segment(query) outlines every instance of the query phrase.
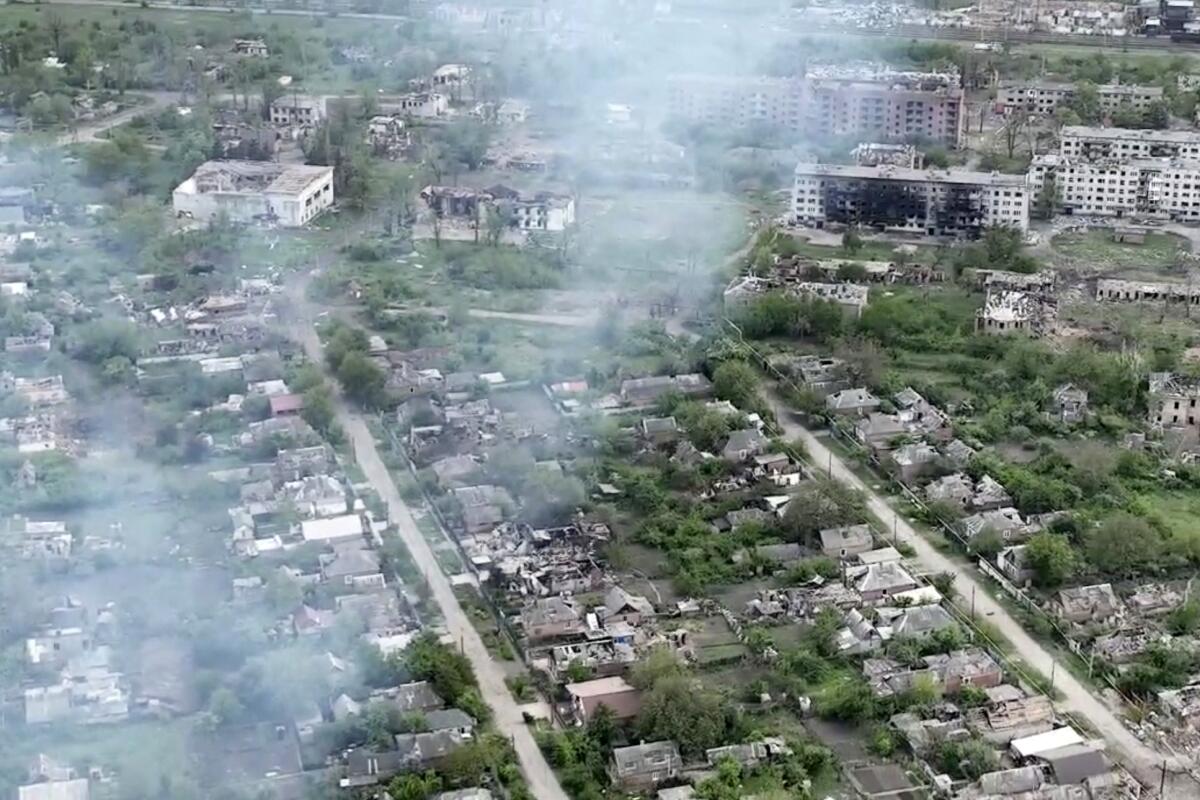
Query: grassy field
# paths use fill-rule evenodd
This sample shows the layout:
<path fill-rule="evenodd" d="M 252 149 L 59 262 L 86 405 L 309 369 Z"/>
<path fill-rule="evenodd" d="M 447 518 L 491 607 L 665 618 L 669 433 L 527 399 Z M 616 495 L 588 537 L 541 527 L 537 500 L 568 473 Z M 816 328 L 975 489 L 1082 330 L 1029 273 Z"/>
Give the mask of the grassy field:
<path fill-rule="evenodd" d="M 1143 245 L 1114 242 L 1111 231 L 1100 229 L 1060 234 L 1050 242 L 1055 257 L 1056 266 L 1103 273 L 1117 277 L 1138 278 L 1160 277 L 1173 270 L 1182 256 L 1191 251 L 1188 242 L 1181 237 L 1169 233 L 1153 232 L 1147 235 Z"/>
<path fill-rule="evenodd" d="M 1200 549 L 1200 499 L 1195 492 L 1179 491 L 1161 491 L 1150 495 L 1144 495 L 1140 498 L 1152 512 L 1167 525 L 1180 551 L 1191 553 Z"/>

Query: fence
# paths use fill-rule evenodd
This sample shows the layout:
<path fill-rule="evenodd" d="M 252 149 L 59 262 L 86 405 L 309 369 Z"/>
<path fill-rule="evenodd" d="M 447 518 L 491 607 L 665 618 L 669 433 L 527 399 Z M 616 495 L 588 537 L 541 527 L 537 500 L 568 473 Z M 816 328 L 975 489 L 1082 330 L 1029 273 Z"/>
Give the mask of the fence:
<path fill-rule="evenodd" d="M 484 588 L 478 569 L 458 538 L 451 533 L 451 527 L 438 506 L 421 481 L 417 468 L 391 426 L 380 417 L 380 426 L 388 437 L 392 454 L 402 459 L 421 495 L 424 507 L 431 514 L 443 537 L 454 545 L 461 561 L 475 578 L 475 582 L 479 589 L 477 593 L 491 613 L 492 617 L 514 651 L 524 664 L 528 667 L 527 654 L 520 644 L 521 640 L 503 612 Z"/>

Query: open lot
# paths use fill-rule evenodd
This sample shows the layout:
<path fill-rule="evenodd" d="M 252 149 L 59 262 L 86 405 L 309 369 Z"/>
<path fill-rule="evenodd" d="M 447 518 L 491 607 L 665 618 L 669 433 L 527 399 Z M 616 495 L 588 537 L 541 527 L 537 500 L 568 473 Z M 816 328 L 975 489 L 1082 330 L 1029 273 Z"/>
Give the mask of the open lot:
<path fill-rule="evenodd" d="M 1174 234 L 1159 232 L 1148 233 L 1143 244 L 1129 244 L 1114 241 L 1113 231 L 1107 229 L 1094 229 L 1089 231 L 1064 233 L 1054 237 L 1051 242 L 1055 266 L 1087 273 L 1096 273 L 1110 277 L 1130 279 L 1159 279 L 1174 273 L 1177 280 L 1179 275 L 1178 266 L 1190 250 L 1187 240 Z"/>

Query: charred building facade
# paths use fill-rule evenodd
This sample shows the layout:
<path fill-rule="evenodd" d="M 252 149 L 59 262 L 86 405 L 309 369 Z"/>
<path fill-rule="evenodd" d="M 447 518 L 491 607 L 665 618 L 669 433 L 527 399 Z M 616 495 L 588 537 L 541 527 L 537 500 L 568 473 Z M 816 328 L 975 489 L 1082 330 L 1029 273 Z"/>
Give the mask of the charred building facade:
<path fill-rule="evenodd" d="M 921 170 L 887 166 L 876 167 L 802 163 L 796 166 L 792 210 L 795 221 L 822 228 L 826 223 L 937 235 L 979 236 L 985 227 L 1006 226 L 1026 231 L 1029 223 L 1029 194 L 1025 177 L 958 170 Z"/>
<path fill-rule="evenodd" d="M 1066 158 L 1079 158 L 1091 160 L 1109 159 L 1181 158 L 1186 159 L 1200 159 L 1200 131 L 1109 128 L 1090 126 L 1063 126 L 1060 136 L 1060 155 Z"/>

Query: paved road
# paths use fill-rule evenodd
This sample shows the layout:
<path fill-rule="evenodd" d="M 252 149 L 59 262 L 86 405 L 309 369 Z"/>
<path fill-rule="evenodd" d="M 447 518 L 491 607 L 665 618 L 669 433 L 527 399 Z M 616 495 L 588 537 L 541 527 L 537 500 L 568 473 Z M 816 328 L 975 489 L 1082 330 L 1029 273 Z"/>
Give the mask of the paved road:
<path fill-rule="evenodd" d="M 508 691 L 503 670 L 492 658 L 458 601 L 430 546 L 419 530 L 411 513 L 398 491 L 378 453 L 375 440 L 362 417 L 338 397 L 335 402 L 337 417 L 353 445 L 358 463 L 372 486 L 387 504 L 390 519 L 415 562 L 427 580 L 433 598 L 441 609 L 449 633 L 460 642 L 475 671 L 483 697 L 492 710 L 497 729 L 511 739 L 533 795 L 540 800 L 567 800 L 567 796 L 538 747 L 517 704 Z M 306 322 L 296 332 L 303 344 L 306 354 L 316 365 L 324 364 L 321 345 L 312 325 Z"/>
<path fill-rule="evenodd" d="M 800 441 L 806 449 L 812 463 L 818 470 L 826 469 L 833 478 L 865 493 L 870 511 L 885 525 L 894 525 L 899 540 L 913 548 L 922 567 L 933 572 L 947 572 L 955 575 L 955 585 L 960 596 L 973 596 L 978 616 L 986 620 L 1011 642 L 1018 657 L 1045 676 L 1055 675 L 1055 688 L 1062 692 L 1063 699 L 1056 704 L 1059 708 L 1085 717 L 1109 743 L 1111 752 L 1143 782 L 1157 786 L 1163 756 L 1138 740 L 1111 709 L 1094 695 L 1065 668 L 1056 669 L 1054 657 L 1026 632 L 1022 626 L 986 590 L 975 568 L 950 558 L 938 550 L 889 505 L 885 497 L 864 484 L 824 443 L 796 421 L 786 405 L 776 393 L 768 391 L 767 398 L 787 439 Z M 1200 786 L 1191 783 L 1192 792 L 1200 791 Z"/>

